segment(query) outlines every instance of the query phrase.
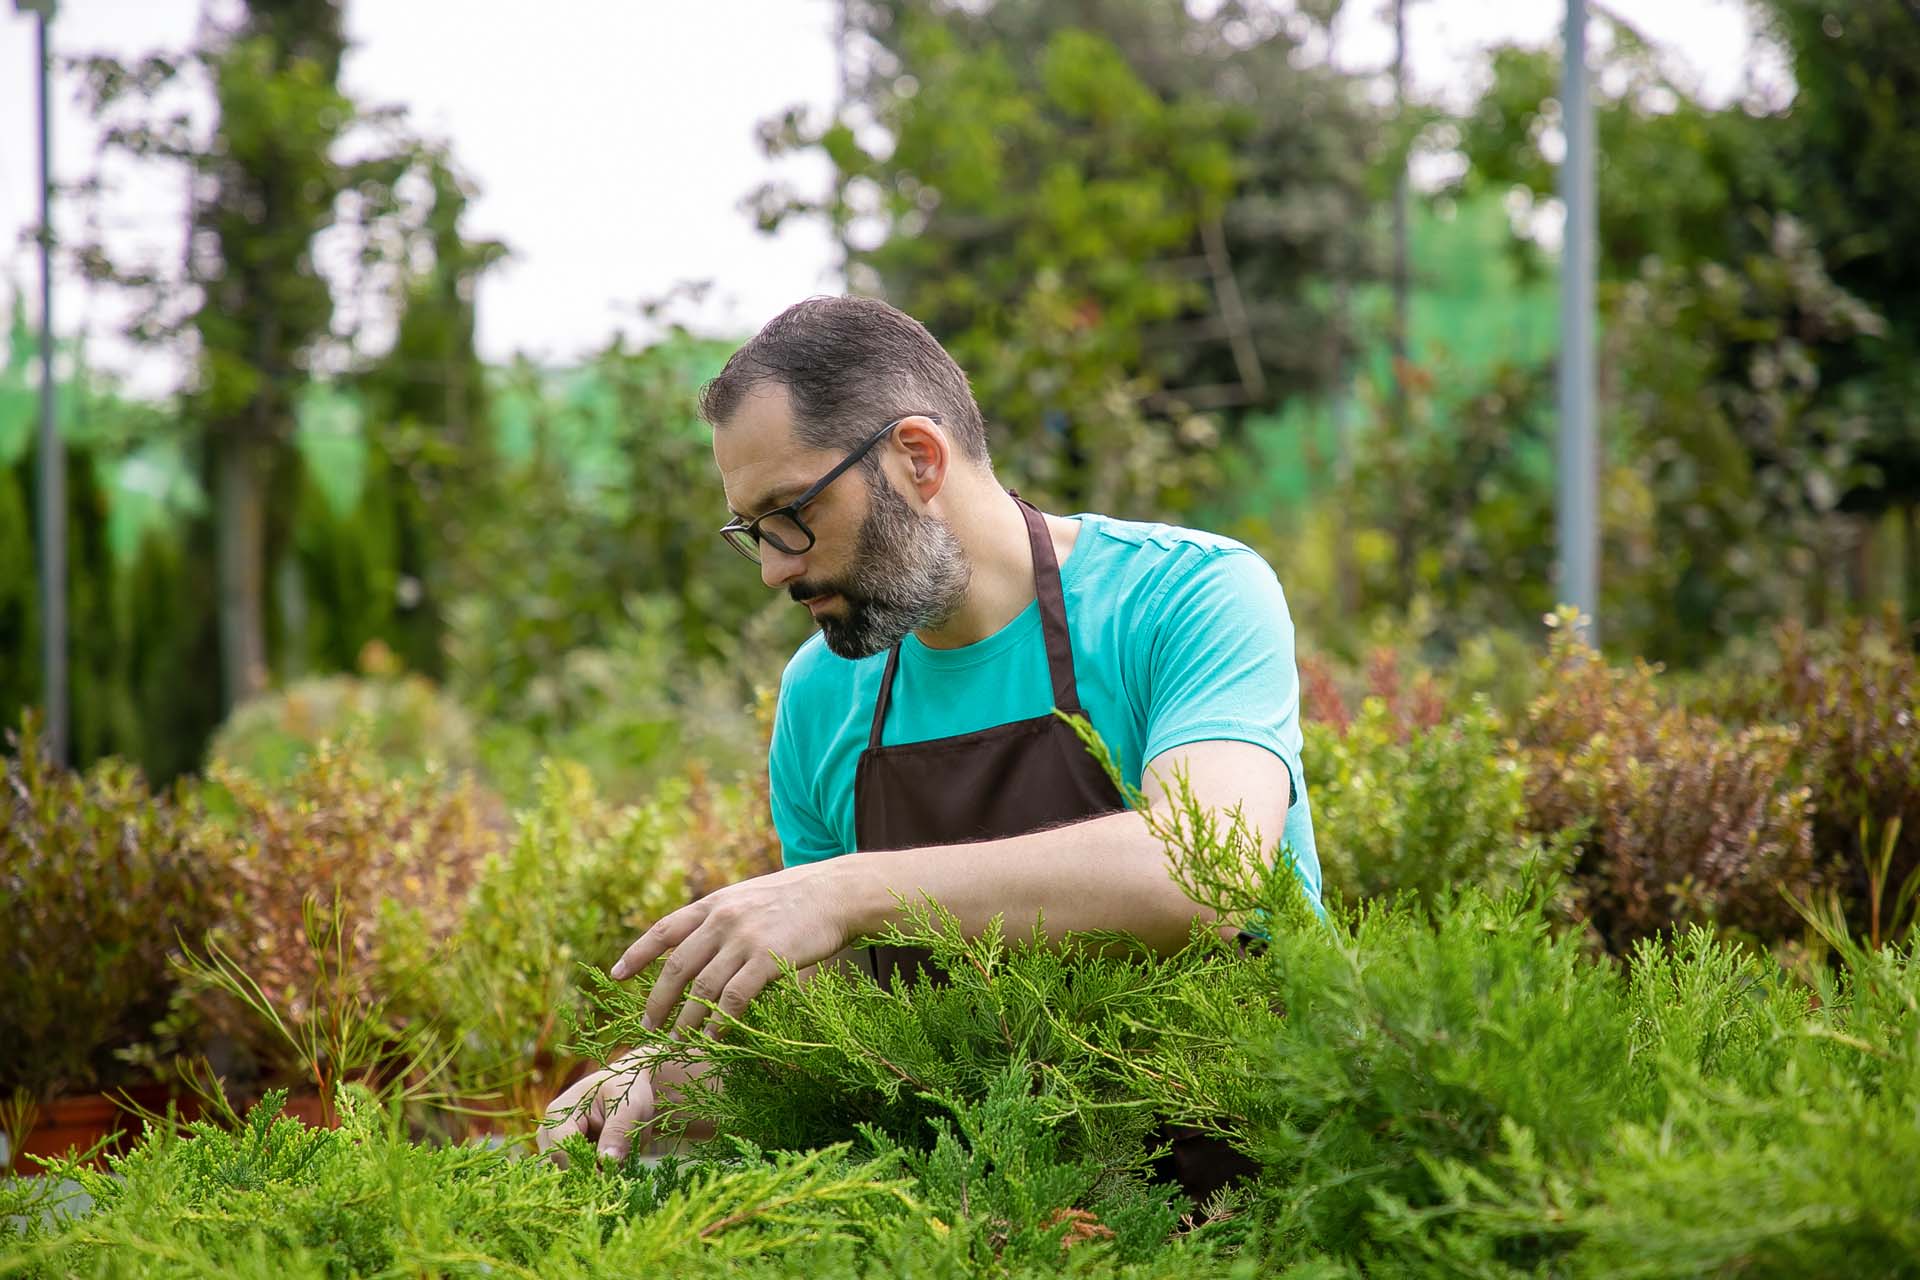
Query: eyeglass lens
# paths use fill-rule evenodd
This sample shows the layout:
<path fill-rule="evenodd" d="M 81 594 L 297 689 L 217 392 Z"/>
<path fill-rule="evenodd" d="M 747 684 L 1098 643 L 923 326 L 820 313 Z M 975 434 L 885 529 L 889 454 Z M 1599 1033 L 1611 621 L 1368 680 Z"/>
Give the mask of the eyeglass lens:
<path fill-rule="evenodd" d="M 806 531 L 789 515 L 773 513 L 761 519 L 756 526 L 759 537 L 775 546 L 778 550 L 795 555 L 804 554 L 809 548 L 810 540 Z M 725 533 L 735 547 L 756 561 L 760 560 L 760 549 L 752 533 L 745 529 L 730 529 Z"/>

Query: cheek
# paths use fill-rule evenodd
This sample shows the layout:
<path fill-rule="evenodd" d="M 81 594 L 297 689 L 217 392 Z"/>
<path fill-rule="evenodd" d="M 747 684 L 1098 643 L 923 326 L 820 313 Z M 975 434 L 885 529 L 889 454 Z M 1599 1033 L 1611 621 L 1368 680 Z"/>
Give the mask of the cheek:
<path fill-rule="evenodd" d="M 858 513 L 850 511 L 843 502 L 813 513 L 809 523 L 815 535 L 815 544 L 809 556 L 814 572 L 842 573 L 853 564 L 859 553 L 861 521 Z"/>

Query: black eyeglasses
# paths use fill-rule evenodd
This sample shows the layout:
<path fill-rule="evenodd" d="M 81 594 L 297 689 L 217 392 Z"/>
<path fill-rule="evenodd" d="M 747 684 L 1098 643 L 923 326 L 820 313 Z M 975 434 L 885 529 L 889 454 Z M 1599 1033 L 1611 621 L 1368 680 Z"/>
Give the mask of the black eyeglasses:
<path fill-rule="evenodd" d="M 924 417 L 938 424 L 941 420 L 938 414 L 917 413 L 891 421 L 861 444 L 791 503 L 775 508 L 749 521 L 740 516 L 717 531 L 739 553 L 758 564 L 761 558 L 759 544 L 763 541 L 790 555 L 804 554 L 814 546 L 816 536 L 800 517 L 800 511 L 814 501 L 837 478 L 855 464 L 896 427 L 911 417 Z"/>

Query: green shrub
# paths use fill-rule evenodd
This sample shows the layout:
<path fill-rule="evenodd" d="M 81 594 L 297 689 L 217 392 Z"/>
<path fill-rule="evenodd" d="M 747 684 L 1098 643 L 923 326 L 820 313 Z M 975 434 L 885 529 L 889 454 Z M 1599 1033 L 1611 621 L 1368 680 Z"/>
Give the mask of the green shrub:
<path fill-rule="evenodd" d="M 409 993 L 398 1012 L 433 1025 L 449 1042 L 446 1084 L 455 1094 L 524 1128 L 532 1125 L 577 1062 L 565 1047 L 583 1007 L 577 983 L 579 964 L 608 967 L 648 924 L 685 902 L 685 868 L 678 862 L 674 811 L 661 805 L 622 809 L 601 801 L 581 765 L 552 763 L 543 770 L 540 804 L 518 816 L 515 835 L 481 865 L 449 931 L 441 914 L 443 903 L 394 905 L 381 929 L 380 968 L 395 989 Z"/>
<path fill-rule="evenodd" d="M 339 742 L 351 736 L 386 774 L 418 774 L 432 767 L 471 769 L 478 761 L 475 728 L 464 710 L 422 676 L 337 675 L 299 681 L 283 691 L 256 698 L 236 709 L 216 734 L 208 751 L 211 766 L 243 772 L 266 783 L 282 784 L 294 777 L 323 741 Z M 385 662 L 376 659 L 370 665 L 379 669 Z"/>
<path fill-rule="evenodd" d="M 1425 1206 L 1439 1197 L 1429 1162 L 1450 1158 L 1477 1167 L 1500 1151 L 1503 1126 L 1525 1124 L 1554 1158 L 1577 1158 L 1637 1101 L 1628 1062 L 1630 1022 L 1617 976 L 1586 958 L 1575 935 L 1551 939 L 1540 917 L 1520 903 L 1494 904 L 1473 890 L 1457 900 L 1442 901 L 1432 926 L 1405 912 L 1371 908 L 1353 918 L 1333 939 L 1290 933 L 1276 936 L 1263 978 L 1287 1016 L 1250 1047 L 1255 1070 L 1269 1083 L 1274 1102 L 1245 1138 L 1270 1172 L 1265 1186 L 1281 1229 L 1339 1253 L 1366 1253 L 1372 1215 L 1382 1196 Z"/>
<path fill-rule="evenodd" d="M 1084 1171 L 1049 1159 L 1016 1097 L 967 1118 L 922 1162 L 895 1150 L 855 1157 L 845 1146 L 801 1153 L 764 1153 L 742 1142 L 695 1162 L 602 1164 L 580 1143 L 568 1168 L 488 1147 L 411 1145 L 398 1134 L 394 1116 L 351 1088 L 342 1094 L 339 1130 L 315 1130 L 273 1115 L 273 1096 L 230 1131 L 198 1121 L 179 1137 L 158 1132 L 105 1173 L 59 1165 L 93 1203 L 85 1217 L 68 1223 L 48 1211 L 59 1191 L 25 1182 L 0 1187 L 0 1274 L 217 1275 L 279 1280 L 381 1274 L 573 1276 L 809 1277 L 820 1280 L 892 1275 L 1042 1277 L 1066 1272 L 1142 1279 L 1247 1276 L 1202 1242 L 1167 1245 L 1167 1208 L 1114 1201 L 1107 1222 L 1054 1211 L 1053 1200 Z"/>
<path fill-rule="evenodd" d="M 1801 922 L 1781 890 L 1805 898 L 1814 882 L 1808 792 L 1793 781 L 1798 738 L 1792 729 L 1761 726 L 1738 731 L 1662 700 L 1655 688 L 1656 669 L 1639 662 L 1630 670 L 1614 669 L 1575 636 L 1564 615 L 1551 643 L 1543 694 L 1534 701 L 1521 737 L 1527 751 L 1529 808 L 1532 828 L 1543 834 L 1581 828 L 1574 874 L 1590 920 L 1611 949 L 1623 954 L 1639 939 L 1684 922 L 1711 922 L 1767 941 L 1799 934 Z"/>
<path fill-rule="evenodd" d="M 679 611 L 664 599 L 636 598 L 627 602 L 627 616 L 608 626 L 602 643 L 577 647 L 558 654 L 513 697 L 485 686 L 485 668 L 477 669 L 492 633 L 476 639 L 473 652 L 457 648 L 471 705 L 495 708 L 479 738 L 479 757 L 486 773 L 515 805 L 535 805 L 542 761 L 551 757 L 585 764 L 602 793 L 620 803 L 640 803 L 691 759 L 704 760 L 726 774 L 765 764 L 740 667 L 693 655 L 682 646 Z M 780 658 L 767 652 L 755 660 L 769 680 L 779 670 Z M 472 621 L 456 613 L 455 639 L 466 636 Z"/>
<path fill-rule="evenodd" d="M 112 758 L 97 763 L 82 776 L 49 760 L 35 720 L 29 715 L 18 732 L 10 730 L 0 789 L 0 1046 L 0 1099 L 20 1089 L 38 1098 L 125 1082 L 129 1068 L 115 1056 L 144 1041 L 168 1009 L 177 981 L 168 964 L 178 936 L 193 937 L 227 916 L 228 869 L 222 855 L 195 837 L 191 795 L 155 796 L 134 767 Z"/>
<path fill-rule="evenodd" d="M 1477 1168 L 1457 1159 L 1433 1162 L 1436 1197 L 1428 1206 L 1386 1202 L 1373 1219 L 1373 1249 L 1429 1272 L 1499 1276 L 1914 1275 L 1920 1240 L 1913 1188 L 1920 1183 L 1920 1129 L 1913 1124 L 1912 1103 L 1920 1091 L 1920 974 L 1913 952 L 1848 949 L 1841 972 L 1818 972 L 1813 991 L 1784 989 L 1754 964 L 1729 961 L 1704 940 L 1674 959 L 1669 975 L 1634 992 L 1640 1029 L 1664 1031 L 1638 1038 L 1637 1054 L 1663 1086 L 1658 1096 L 1628 1107 L 1581 1160 L 1559 1159 L 1523 1124 L 1504 1124 L 1498 1153 Z M 1728 1011 L 1738 1018 L 1728 1033 L 1713 1024 Z"/>
<path fill-rule="evenodd" d="M 1484 700 L 1475 699 L 1464 714 L 1432 725 L 1405 724 L 1382 697 L 1370 696 L 1344 730 L 1309 722 L 1305 753 L 1311 761 L 1316 833 L 1326 885 L 1351 900 L 1414 891 L 1430 902 L 1459 885 L 1478 884 L 1497 893 L 1517 886 L 1530 873 L 1551 878 L 1565 868 L 1565 841 L 1549 843 L 1527 831 L 1526 772 L 1503 737 L 1500 721 Z"/>
<path fill-rule="evenodd" d="M 43 1215 L 50 1184 L 0 1188 L 1 1274 L 343 1274 L 738 1275 L 836 1280 L 875 1276 L 1619 1276 L 1912 1274 L 1920 1237 L 1912 1190 L 1920 1180 L 1920 957 L 1904 947 L 1870 952 L 1835 934 L 1840 965 L 1796 975 L 1703 927 L 1638 943 L 1627 967 L 1552 929 L 1537 902 L 1467 890 L 1415 910 L 1378 903 L 1322 921 L 1305 906 L 1291 873 L 1246 858 L 1248 833 L 1213 821 L 1181 794 L 1148 821 L 1170 846 L 1175 880 L 1231 923 L 1268 922 L 1266 950 L 1243 958 L 1203 927 L 1178 955 L 1156 956 L 1108 934 L 1066 942 L 1066 954 L 989 933 L 969 940 L 937 906 L 915 906 L 885 940 L 930 947 L 952 978 L 888 991 L 832 972 L 801 985 L 788 973 L 702 1049 L 714 1066 L 677 1113 L 707 1115 L 732 1135 L 684 1163 L 601 1162 L 585 1141 L 569 1139 L 567 1169 L 494 1149 L 406 1144 L 398 1113 L 346 1089 L 339 1131 L 313 1132 L 261 1109 L 231 1132 L 201 1123 L 186 1142 L 159 1130 L 105 1174 L 59 1165 L 96 1203 L 76 1222 Z M 1144 1136 L 1157 1118 L 1203 1126 L 1258 1159 L 1258 1176 L 1189 1213 L 1168 1189 L 1148 1181 Z M 639 989 L 595 983 L 610 1018 L 585 1038 L 591 1053 L 638 1042 L 684 1057 L 691 1045 L 638 1027 Z M 769 1152 L 742 1131 L 791 1148 Z"/>

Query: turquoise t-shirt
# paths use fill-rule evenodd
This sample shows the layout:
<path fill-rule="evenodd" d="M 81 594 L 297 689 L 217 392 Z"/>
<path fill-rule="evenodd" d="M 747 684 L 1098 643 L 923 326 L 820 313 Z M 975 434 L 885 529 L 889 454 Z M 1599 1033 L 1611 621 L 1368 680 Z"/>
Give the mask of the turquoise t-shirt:
<path fill-rule="evenodd" d="M 1081 704 L 1130 784 L 1138 787 L 1146 764 L 1172 748 L 1204 740 L 1236 740 L 1264 747 L 1283 760 L 1293 785 L 1282 840 L 1294 855 L 1310 899 L 1320 901 L 1320 873 L 1301 759 L 1302 742 L 1293 626 L 1280 584 L 1263 558 L 1240 542 L 1195 530 L 1081 514 L 1079 537 L 1060 569 Z M 783 672 L 770 749 L 771 810 L 787 866 L 818 861 L 856 849 L 854 792 L 857 761 L 866 747 L 886 654 L 850 661 L 832 653 L 817 633 L 801 646 Z M 883 745 L 958 735 L 1050 713 L 1053 703 L 1037 599 L 997 633 L 959 649 L 932 649 L 910 634 L 904 639 Z"/>

